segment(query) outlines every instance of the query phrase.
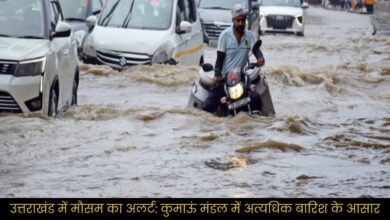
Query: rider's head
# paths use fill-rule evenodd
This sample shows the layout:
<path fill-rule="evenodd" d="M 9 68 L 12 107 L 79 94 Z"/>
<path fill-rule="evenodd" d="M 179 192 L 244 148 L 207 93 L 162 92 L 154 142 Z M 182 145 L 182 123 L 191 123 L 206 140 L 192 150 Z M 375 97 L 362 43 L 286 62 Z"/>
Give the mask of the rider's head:
<path fill-rule="evenodd" d="M 246 20 L 248 12 L 242 4 L 237 4 L 233 6 L 232 11 L 232 16 L 233 26 L 236 32 L 243 34 L 245 30 Z"/>

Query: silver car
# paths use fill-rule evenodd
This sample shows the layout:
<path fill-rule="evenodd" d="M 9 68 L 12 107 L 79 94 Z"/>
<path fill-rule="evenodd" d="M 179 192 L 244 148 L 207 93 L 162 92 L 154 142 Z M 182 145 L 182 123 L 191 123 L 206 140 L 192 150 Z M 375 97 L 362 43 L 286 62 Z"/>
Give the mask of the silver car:
<path fill-rule="evenodd" d="M 70 25 L 64 23 L 59 3 L 55 0 L 0 0 L 0 112 L 7 112 L 28 113 L 35 112 L 47 114 L 51 116 L 55 116 L 59 110 L 62 110 L 71 105 L 77 103 L 77 92 L 79 77 L 78 72 L 77 43 L 72 34 Z"/>

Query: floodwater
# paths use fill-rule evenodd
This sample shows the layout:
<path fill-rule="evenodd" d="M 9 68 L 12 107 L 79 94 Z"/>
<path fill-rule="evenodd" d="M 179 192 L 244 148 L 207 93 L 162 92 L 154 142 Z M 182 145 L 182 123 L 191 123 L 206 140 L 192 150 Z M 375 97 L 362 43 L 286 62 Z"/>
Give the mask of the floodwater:
<path fill-rule="evenodd" d="M 118 72 L 106 67 L 81 65 L 82 70 L 79 94 L 79 106 L 70 109 L 54 119 L 36 115 L 0 115 L 0 197 L 390 197 L 390 37 L 373 35 L 369 16 L 343 12 L 329 11 L 312 7 L 307 10 L 307 24 L 304 37 L 289 35 L 267 35 L 262 37 L 266 65 L 262 70 L 267 76 L 277 115 L 271 118 L 256 116 L 239 115 L 234 118 L 219 118 L 197 110 L 186 108 L 191 86 L 197 75 L 198 67 L 165 66 L 161 65 L 134 67 L 126 71 Z M 216 53 L 214 47 L 205 47 L 206 62 L 214 62 Z"/>

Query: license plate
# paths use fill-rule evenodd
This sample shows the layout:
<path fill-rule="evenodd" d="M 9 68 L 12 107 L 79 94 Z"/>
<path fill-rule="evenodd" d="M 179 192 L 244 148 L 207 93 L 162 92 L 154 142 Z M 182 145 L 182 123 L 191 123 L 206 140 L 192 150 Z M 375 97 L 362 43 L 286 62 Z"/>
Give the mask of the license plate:
<path fill-rule="evenodd" d="M 233 103 L 228 105 L 228 109 L 230 110 L 234 110 L 239 108 L 243 106 L 248 104 L 250 101 L 250 97 L 248 97 L 237 101 Z"/>

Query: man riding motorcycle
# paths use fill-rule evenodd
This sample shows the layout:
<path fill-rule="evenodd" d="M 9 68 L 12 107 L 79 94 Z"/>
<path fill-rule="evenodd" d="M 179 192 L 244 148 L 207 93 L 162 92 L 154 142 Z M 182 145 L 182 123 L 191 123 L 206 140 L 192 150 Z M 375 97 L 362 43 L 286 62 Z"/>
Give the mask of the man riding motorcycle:
<path fill-rule="evenodd" d="M 208 112 L 214 112 L 219 105 L 221 98 L 225 97 L 226 93 L 223 86 L 223 83 L 220 83 L 221 79 L 226 79 L 226 75 L 231 71 L 237 71 L 235 70 L 238 66 L 242 71 L 244 69 L 248 61 L 248 55 L 256 41 L 253 33 L 245 29 L 246 22 L 248 11 L 240 4 L 235 4 L 232 9 L 232 17 L 233 25 L 222 32 L 218 39 L 217 58 L 214 71 L 215 75 L 213 79 L 213 87 L 211 90 L 209 95 L 203 104 L 202 109 Z M 251 88 L 250 97 L 251 101 L 250 105 L 252 110 L 261 111 L 261 102 L 260 95 L 256 92 L 256 88 Z M 257 50 L 254 54 L 257 60 L 257 63 L 260 67 L 264 65 L 265 61 L 261 50 Z"/>

